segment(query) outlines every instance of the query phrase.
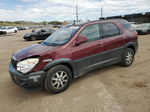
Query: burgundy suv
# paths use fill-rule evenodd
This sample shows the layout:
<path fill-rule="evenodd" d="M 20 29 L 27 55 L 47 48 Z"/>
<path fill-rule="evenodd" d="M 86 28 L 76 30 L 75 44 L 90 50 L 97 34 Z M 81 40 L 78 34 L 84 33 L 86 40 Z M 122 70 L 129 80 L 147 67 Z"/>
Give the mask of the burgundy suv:
<path fill-rule="evenodd" d="M 48 92 L 57 93 L 61 92 L 67 89 L 71 83 L 73 78 L 79 77 L 95 69 L 110 65 L 119 63 L 123 66 L 127 67 L 131 65 L 134 59 L 134 56 L 137 51 L 138 47 L 138 39 L 137 32 L 133 30 L 130 24 L 126 20 L 120 19 L 113 19 L 115 20 L 110 20 L 92 21 L 84 23 L 76 24 L 65 26 L 61 28 L 54 32 L 54 33 L 41 43 L 33 45 L 16 52 L 12 57 L 11 62 L 9 67 L 9 71 L 11 75 L 12 80 L 18 85 L 25 88 L 29 87 L 33 87 L 37 86 L 44 85 L 44 86 Z"/>

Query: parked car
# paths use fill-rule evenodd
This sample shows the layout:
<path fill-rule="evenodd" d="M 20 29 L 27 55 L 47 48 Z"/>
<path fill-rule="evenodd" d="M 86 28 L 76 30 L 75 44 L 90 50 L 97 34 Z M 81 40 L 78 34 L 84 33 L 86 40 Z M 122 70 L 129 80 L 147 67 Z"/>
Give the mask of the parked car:
<path fill-rule="evenodd" d="M 17 26 L 17 29 L 20 30 L 27 30 L 22 26 Z"/>
<path fill-rule="evenodd" d="M 0 32 L 4 34 L 11 33 L 17 33 L 18 31 L 19 30 L 15 27 L 11 27 L 10 25 L 10 27 L 6 26 L 7 27 L 2 27 L 0 28 Z"/>
<path fill-rule="evenodd" d="M 63 26 L 61 25 L 51 25 L 55 28 L 61 28 Z"/>
<path fill-rule="evenodd" d="M 85 22 L 87 23 L 69 25 L 61 28 L 57 30 L 45 40 L 41 43 L 33 45 L 18 51 L 13 54 L 9 68 L 12 79 L 16 84 L 22 87 L 32 87 L 36 86 L 45 85 L 44 86 L 48 92 L 57 93 L 62 92 L 68 88 L 71 83 L 73 78 L 76 78 L 96 69 L 106 66 L 119 63 L 123 66 L 126 67 L 130 66 L 133 62 L 134 58 L 138 48 L 138 36 L 136 31 L 132 29 L 131 25 L 125 20 L 119 19 L 112 20 L 108 20 Z"/>
<path fill-rule="evenodd" d="M 139 34 L 149 34 L 150 32 L 150 25 L 148 24 L 143 24 L 145 23 L 141 24 L 140 24 L 134 28 L 138 33 Z"/>
<path fill-rule="evenodd" d="M 135 22 L 130 22 L 130 24 L 131 24 L 133 28 L 138 26 L 139 25 Z"/>
<path fill-rule="evenodd" d="M 33 40 L 38 40 L 42 39 L 43 40 L 47 38 L 49 36 L 54 32 L 54 30 L 48 29 L 41 29 L 37 31 L 34 31 L 31 33 L 26 34 L 22 37 L 26 40 L 30 40 L 35 41 Z"/>

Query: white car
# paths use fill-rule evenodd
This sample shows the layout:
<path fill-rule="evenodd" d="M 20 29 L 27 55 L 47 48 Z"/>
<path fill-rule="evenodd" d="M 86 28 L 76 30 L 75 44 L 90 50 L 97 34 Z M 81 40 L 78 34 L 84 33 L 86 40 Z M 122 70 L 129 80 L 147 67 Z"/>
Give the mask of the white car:
<path fill-rule="evenodd" d="M 0 34 L 15 33 L 19 32 L 17 31 L 19 30 L 15 27 L 11 26 L 10 27 L 6 26 L 8 27 L 1 27 L 0 30 Z"/>
<path fill-rule="evenodd" d="M 139 34 L 150 34 L 150 24 L 146 23 L 142 23 L 144 24 L 140 24 L 134 28 L 138 33 Z"/>

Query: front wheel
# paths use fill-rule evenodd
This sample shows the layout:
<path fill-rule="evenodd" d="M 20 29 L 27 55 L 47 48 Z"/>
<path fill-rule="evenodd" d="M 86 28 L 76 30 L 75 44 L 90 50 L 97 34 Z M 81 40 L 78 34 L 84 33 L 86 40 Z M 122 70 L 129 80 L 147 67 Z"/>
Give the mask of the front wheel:
<path fill-rule="evenodd" d="M 2 33 L 5 35 L 8 33 L 6 32 Z"/>
<path fill-rule="evenodd" d="M 44 84 L 45 88 L 47 91 L 47 92 L 58 93 L 65 91 L 70 85 L 72 81 L 72 74 L 69 68 L 63 65 L 58 65 L 52 68 L 47 72 L 47 76 L 46 76 Z"/>
<path fill-rule="evenodd" d="M 132 50 L 134 49 L 129 48 L 125 49 L 125 50 L 122 56 L 121 65 L 125 67 L 127 67 L 131 65 L 133 63 L 134 59 L 135 52 Z"/>

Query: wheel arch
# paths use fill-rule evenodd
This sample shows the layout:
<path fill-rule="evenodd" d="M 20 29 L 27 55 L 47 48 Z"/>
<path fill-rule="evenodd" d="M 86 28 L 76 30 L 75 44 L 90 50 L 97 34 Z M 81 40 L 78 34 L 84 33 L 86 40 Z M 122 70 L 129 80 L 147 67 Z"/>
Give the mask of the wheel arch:
<path fill-rule="evenodd" d="M 136 54 L 138 47 L 138 42 L 131 42 L 127 44 L 126 43 L 126 48 L 131 48 Z"/>
<path fill-rule="evenodd" d="M 126 48 L 131 48 L 135 53 L 135 47 L 132 45 L 130 45 Z"/>
<path fill-rule="evenodd" d="M 71 59 L 63 58 L 64 59 L 59 59 L 51 62 L 46 65 L 43 69 L 43 71 L 47 72 L 48 70 L 55 66 L 60 65 L 64 65 L 70 69 L 72 73 L 72 77 L 74 77 L 75 72 L 74 74 L 75 70 L 74 72 L 74 65 Z"/>

